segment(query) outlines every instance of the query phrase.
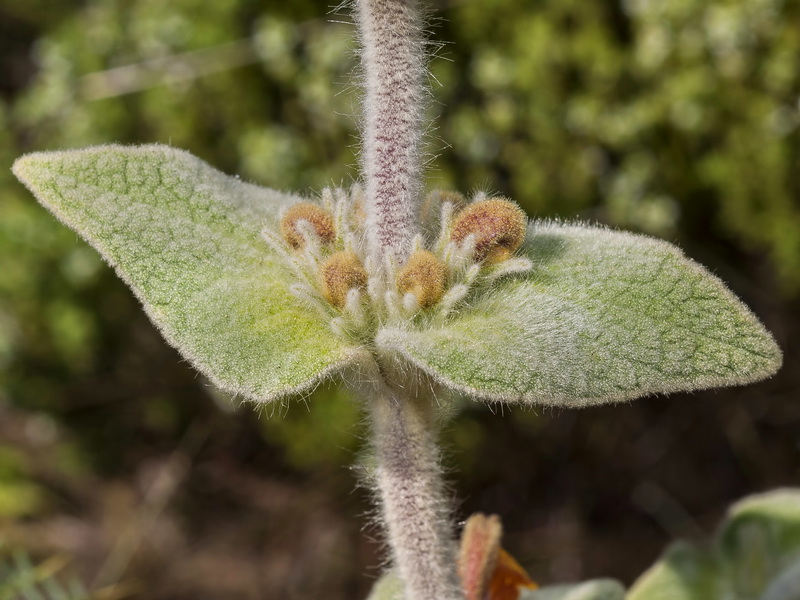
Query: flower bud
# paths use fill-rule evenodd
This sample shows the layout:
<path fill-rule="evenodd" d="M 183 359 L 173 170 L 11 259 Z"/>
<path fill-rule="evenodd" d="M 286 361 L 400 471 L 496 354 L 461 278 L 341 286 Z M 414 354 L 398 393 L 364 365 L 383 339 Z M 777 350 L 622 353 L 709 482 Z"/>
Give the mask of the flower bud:
<path fill-rule="evenodd" d="M 474 260 L 484 261 L 488 264 L 498 263 L 507 259 L 520 247 L 525 238 L 527 221 L 525 213 L 513 202 L 500 198 L 494 198 L 472 203 L 458 213 L 454 220 L 451 233 L 451 240 L 460 245 L 471 235 L 475 238 Z"/>
<path fill-rule="evenodd" d="M 397 276 L 396 283 L 399 292 L 402 296 L 409 292 L 414 294 L 419 305 L 423 308 L 428 308 L 436 304 L 443 297 L 446 281 L 446 268 L 444 263 L 432 253 L 426 250 L 417 250 L 410 257 Z"/>
<path fill-rule="evenodd" d="M 322 265 L 320 269 L 320 283 L 324 297 L 336 308 L 341 309 L 345 306 L 348 292 L 353 288 L 360 289 L 365 289 L 368 281 L 368 274 L 356 254 L 350 251 L 343 251 L 331 255 Z"/>
<path fill-rule="evenodd" d="M 333 216 L 325 209 L 315 204 L 308 202 L 301 202 L 291 206 L 286 212 L 280 223 L 281 233 L 285 241 L 294 249 L 301 249 L 305 244 L 305 238 L 297 226 L 299 221 L 307 221 L 323 245 L 331 245 L 335 240 L 336 234 Z"/>

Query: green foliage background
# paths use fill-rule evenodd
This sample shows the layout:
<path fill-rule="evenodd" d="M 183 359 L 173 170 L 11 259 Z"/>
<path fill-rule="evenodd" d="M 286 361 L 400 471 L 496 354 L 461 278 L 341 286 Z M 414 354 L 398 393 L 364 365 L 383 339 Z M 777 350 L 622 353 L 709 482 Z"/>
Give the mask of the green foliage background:
<path fill-rule="evenodd" d="M 653 560 L 669 535 L 692 535 L 738 495 L 798 479 L 800 415 L 796 403 L 800 288 L 800 6 L 799 0 L 539 0 L 465 0 L 437 3 L 431 37 L 447 41 L 431 64 L 430 187 L 494 190 L 518 201 L 533 215 L 593 220 L 666 238 L 717 272 L 766 321 L 787 353 L 784 373 L 759 387 L 573 413 L 517 414 L 501 419 L 469 405 L 446 433 L 462 512 L 499 511 L 506 523 L 509 545 L 537 579 L 611 575 L 628 581 Z M 0 178 L 0 536 L 40 553 L 71 551 L 87 581 L 144 580 L 150 597 L 365 597 L 364 564 L 375 564 L 376 544 L 362 540 L 357 515 L 369 503 L 342 466 L 359 461 L 359 410 L 339 393 L 322 389 L 303 406 L 265 408 L 267 419 L 246 408 L 230 414 L 230 400 L 217 397 L 162 343 L 125 288 L 75 235 L 57 224 L 2 167 Z M 319 1 L 178 0 L 0 1 L 0 166 L 27 151 L 116 142 L 162 142 L 188 149 L 217 167 L 270 187 L 308 192 L 357 177 L 357 100 L 352 28 Z M 152 503 L 153 473 L 173 473 L 173 460 L 186 462 L 158 514 L 159 532 L 175 528 L 162 550 L 143 532 L 131 549 L 120 546 L 130 523 L 141 523 Z M 81 535 L 59 536 L 65 518 L 82 524 Z M 108 566 L 113 548 L 126 557 L 123 567 Z M 300 565 L 294 569 L 280 562 L 287 555 Z"/>

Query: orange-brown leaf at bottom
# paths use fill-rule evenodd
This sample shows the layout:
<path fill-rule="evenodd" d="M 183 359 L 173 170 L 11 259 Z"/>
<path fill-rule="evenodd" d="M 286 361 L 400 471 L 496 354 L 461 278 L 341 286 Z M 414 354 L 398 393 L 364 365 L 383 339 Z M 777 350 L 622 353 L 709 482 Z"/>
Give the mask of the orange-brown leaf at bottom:
<path fill-rule="evenodd" d="M 500 548 L 496 567 L 490 580 L 485 600 L 518 600 L 520 588 L 535 589 L 539 586 L 532 581 L 522 566 L 504 549 Z"/>

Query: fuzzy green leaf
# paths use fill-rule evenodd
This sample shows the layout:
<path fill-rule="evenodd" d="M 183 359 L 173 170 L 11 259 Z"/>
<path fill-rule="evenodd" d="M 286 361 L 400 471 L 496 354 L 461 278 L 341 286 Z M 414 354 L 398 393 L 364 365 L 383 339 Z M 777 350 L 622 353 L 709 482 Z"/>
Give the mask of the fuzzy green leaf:
<path fill-rule="evenodd" d="M 447 386 L 481 399 L 513 402 L 518 401 L 565 406 L 579 406 L 632 399 L 643 395 L 748 383 L 772 375 L 781 365 L 781 354 L 772 337 L 745 306 L 718 279 L 670 244 L 648 237 L 593 227 L 542 222 L 532 224 L 523 251 L 535 264 L 530 274 L 507 278 L 490 289 L 479 290 L 466 300 L 468 305 L 443 324 L 416 328 L 387 328 L 378 333 L 376 344 L 381 351 L 407 359 Z"/>
<path fill-rule="evenodd" d="M 671 546 L 660 560 L 636 581 L 627 596 L 626 600 L 721 600 L 730 598 L 731 584 L 720 577 L 718 565 L 713 557 L 687 544 L 680 542 Z"/>
<path fill-rule="evenodd" d="M 779 589 L 792 589 L 792 594 L 780 597 L 800 599 L 800 489 L 780 489 L 744 499 L 731 507 L 727 519 L 717 534 L 715 547 L 721 564 L 726 565 L 728 575 L 734 584 L 739 598 L 757 597 L 768 588 Z"/>
<path fill-rule="evenodd" d="M 625 594 L 624 587 L 617 581 L 610 579 L 598 579 L 575 584 L 569 584 L 555 585 L 533 590 L 520 588 L 519 600 L 624 600 Z M 367 600 L 403 600 L 403 588 L 402 583 L 394 570 L 389 570 L 375 583 Z"/>
<path fill-rule="evenodd" d="M 641 576 L 631 589 L 627 600 L 800 600 L 800 489 L 780 489 L 745 499 L 731 508 L 710 549 L 704 551 L 680 542 L 669 548 L 662 559 Z"/>
<path fill-rule="evenodd" d="M 131 287 L 149 315 L 170 343 L 222 389 L 255 400 L 267 400 L 308 389 L 325 376 L 356 360 L 356 351 L 339 341 L 315 312 L 304 309 L 288 291 L 291 279 L 259 234 L 264 226 L 275 226 L 279 208 L 300 200 L 293 196 L 251 185 L 225 175 L 187 153 L 165 146 L 105 146 L 80 150 L 29 154 L 16 161 L 13 171 L 43 205 L 95 247 Z"/>
<path fill-rule="evenodd" d="M 518 600 L 624 600 L 625 594 L 625 588 L 618 582 L 611 579 L 598 579 L 575 584 L 566 584 L 549 586 L 534 590 L 522 589 L 519 596 Z"/>
<path fill-rule="evenodd" d="M 384 573 L 374 584 L 367 600 L 404 600 L 403 583 L 394 569 L 391 569 Z"/>

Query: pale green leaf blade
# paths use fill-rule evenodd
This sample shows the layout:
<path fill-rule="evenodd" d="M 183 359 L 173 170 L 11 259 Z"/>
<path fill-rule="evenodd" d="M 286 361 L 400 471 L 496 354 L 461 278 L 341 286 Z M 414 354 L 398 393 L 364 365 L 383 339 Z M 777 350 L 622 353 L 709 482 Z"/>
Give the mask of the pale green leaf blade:
<path fill-rule="evenodd" d="M 800 598 L 800 489 L 785 488 L 751 496 L 740 501 L 732 506 L 716 537 L 715 549 L 740 597 L 759 596 L 769 588 L 783 591 L 792 590 L 785 597 Z"/>
<path fill-rule="evenodd" d="M 575 584 L 564 584 L 548 586 L 535 590 L 521 589 L 518 600 L 625 600 L 625 588 L 618 582 L 611 579 L 598 579 Z"/>
<path fill-rule="evenodd" d="M 536 266 L 529 275 L 507 278 L 492 289 L 480 291 L 466 300 L 468 305 L 445 323 L 426 327 L 386 328 L 376 336 L 378 350 L 410 361 L 445 385 L 477 398 L 510 402 L 519 401 L 566 406 L 577 406 L 627 400 L 644 395 L 748 383 L 771 375 L 781 366 L 781 354 L 773 339 L 749 310 L 714 276 L 670 244 L 647 237 L 595 227 L 542 222 L 532 224 L 523 250 Z"/>
<path fill-rule="evenodd" d="M 385 572 L 374 584 L 367 600 L 404 600 L 404 587 L 402 582 L 395 570 L 392 569 Z"/>
<path fill-rule="evenodd" d="M 636 581 L 626 596 L 626 600 L 721 600 L 734 598 L 731 582 L 720 576 L 720 571 L 716 562 L 706 553 L 684 543 L 676 543 L 667 550 L 662 558 Z"/>
<path fill-rule="evenodd" d="M 760 600 L 785 600 L 789 599 L 794 600 L 800 598 L 800 561 L 795 561 L 789 565 L 774 577 L 770 581 L 768 586 L 761 595 Z"/>
<path fill-rule="evenodd" d="M 800 489 L 779 489 L 749 497 L 735 504 L 717 533 L 713 546 L 708 550 L 701 550 L 684 543 L 674 543 L 657 563 L 641 576 L 631 589 L 627 600 L 797 600 L 800 596 Z"/>
<path fill-rule="evenodd" d="M 219 387 L 252 400 L 268 400 L 307 389 L 325 376 L 356 360 L 356 352 L 339 341 L 315 312 L 302 307 L 289 291 L 290 278 L 259 233 L 266 226 L 275 226 L 278 210 L 300 198 L 251 185 L 225 175 L 186 152 L 155 144 L 140 147 L 106 146 L 71 151 L 34 153 L 23 157 L 14 164 L 14 173 L 50 211 L 95 247 L 131 287 L 167 340 Z"/>

